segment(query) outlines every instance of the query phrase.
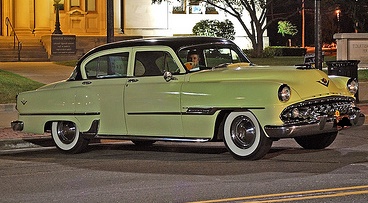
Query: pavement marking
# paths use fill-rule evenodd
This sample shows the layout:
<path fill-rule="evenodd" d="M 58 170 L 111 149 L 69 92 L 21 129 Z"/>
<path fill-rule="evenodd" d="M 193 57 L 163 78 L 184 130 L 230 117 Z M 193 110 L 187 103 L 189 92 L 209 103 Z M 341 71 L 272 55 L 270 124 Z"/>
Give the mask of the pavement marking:
<path fill-rule="evenodd" d="M 299 191 L 295 192 L 279 193 L 262 195 L 250 196 L 240 197 L 221 199 L 207 200 L 203 201 L 189 202 L 192 203 L 208 203 L 223 202 L 244 201 L 244 203 L 264 203 L 292 201 L 303 200 L 313 199 L 326 198 L 338 197 L 343 196 L 357 195 L 368 194 L 368 190 L 363 190 L 368 188 L 368 185 L 363 185 L 361 186 L 356 186 L 336 188 L 323 189 L 317 190 Z"/>

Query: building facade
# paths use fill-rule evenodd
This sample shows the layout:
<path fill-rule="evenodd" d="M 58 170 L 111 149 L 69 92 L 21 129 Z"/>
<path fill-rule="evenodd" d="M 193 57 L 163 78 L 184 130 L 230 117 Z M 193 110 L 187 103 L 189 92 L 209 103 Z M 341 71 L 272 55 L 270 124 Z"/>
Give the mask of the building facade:
<path fill-rule="evenodd" d="M 235 41 L 241 48 L 251 48 L 251 44 L 246 35 L 243 29 L 236 19 L 217 9 L 199 1 L 188 0 L 176 1 L 165 1 L 160 4 L 152 4 L 150 0 L 113 0 L 114 26 L 114 36 L 137 36 L 141 37 L 164 36 L 187 35 L 192 34 L 192 29 L 195 24 L 201 20 L 207 19 L 212 20 L 216 19 L 221 21 L 228 19 L 234 23 L 236 33 Z M 56 0 L 0 0 L 0 35 L 5 36 L 9 35 L 9 29 L 5 20 L 8 19 L 14 27 L 17 35 L 28 35 L 39 36 L 50 35 L 55 30 Z M 61 31 L 65 34 L 80 36 L 106 36 L 107 24 L 106 0 L 58 0 Z M 265 35 L 265 46 L 268 46 L 268 39 Z"/>

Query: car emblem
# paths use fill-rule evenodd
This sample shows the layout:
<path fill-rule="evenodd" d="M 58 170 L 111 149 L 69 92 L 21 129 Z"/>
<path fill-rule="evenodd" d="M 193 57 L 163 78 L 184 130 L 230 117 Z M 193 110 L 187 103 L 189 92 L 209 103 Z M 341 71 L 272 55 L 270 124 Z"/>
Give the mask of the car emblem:
<path fill-rule="evenodd" d="M 26 100 L 21 100 L 21 102 L 24 106 L 27 102 Z"/>
<path fill-rule="evenodd" d="M 327 78 L 322 78 L 321 80 L 317 81 L 319 83 L 327 87 L 329 86 L 329 80 L 325 79 Z"/>

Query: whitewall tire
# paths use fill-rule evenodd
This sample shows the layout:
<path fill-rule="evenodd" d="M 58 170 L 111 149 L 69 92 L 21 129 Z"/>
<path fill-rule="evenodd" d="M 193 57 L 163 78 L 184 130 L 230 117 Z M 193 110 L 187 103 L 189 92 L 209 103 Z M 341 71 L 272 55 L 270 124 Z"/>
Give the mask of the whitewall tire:
<path fill-rule="evenodd" d="M 89 142 L 89 140 L 82 137 L 75 123 L 68 121 L 58 121 L 52 123 L 52 128 L 51 133 L 54 141 L 58 149 L 68 153 L 78 153 L 84 151 L 87 146 Z"/>
<path fill-rule="evenodd" d="M 273 141 L 266 137 L 263 131 L 260 127 L 260 125 L 256 117 L 250 112 L 246 111 L 247 112 L 231 112 L 227 117 L 224 124 L 224 142 L 227 148 L 234 157 L 238 159 L 243 159 L 254 160 L 262 158 L 270 149 Z"/>

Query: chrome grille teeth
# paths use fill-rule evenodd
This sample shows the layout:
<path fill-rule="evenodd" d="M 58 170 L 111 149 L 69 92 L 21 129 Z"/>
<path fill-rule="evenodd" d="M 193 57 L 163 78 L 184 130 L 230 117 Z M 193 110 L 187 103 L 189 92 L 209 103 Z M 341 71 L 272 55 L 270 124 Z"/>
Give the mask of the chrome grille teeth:
<path fill-rule="evenodd" d="M 354 117 L 358 110 L 355 108 L 354 103 L 352 98 L 342 97 L 336 98 L 325 98 L 302 102 L 288 107 L 284 110 L 280 116 L 281 120 L 287 124 L 294 123 L 298 123 L 305 122 L 309 123 L 318 122 L 322 116 L 328 119 L 333 119 L 337 111 L 339 111 L 340 115 L 349 115 L 349 117 Z"/>

